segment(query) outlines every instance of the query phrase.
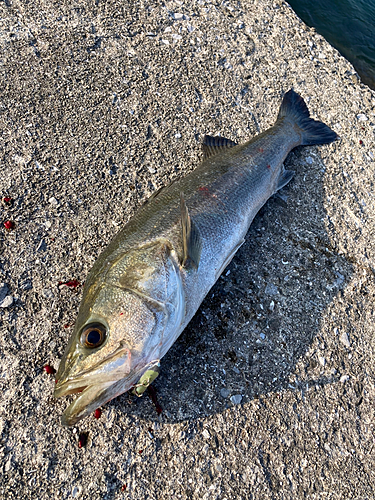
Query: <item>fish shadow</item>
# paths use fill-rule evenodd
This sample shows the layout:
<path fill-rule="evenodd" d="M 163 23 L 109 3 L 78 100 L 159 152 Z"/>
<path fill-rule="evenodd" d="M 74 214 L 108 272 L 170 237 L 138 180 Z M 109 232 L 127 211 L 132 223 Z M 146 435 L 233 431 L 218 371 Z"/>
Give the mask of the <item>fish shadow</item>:
<path fill-rule="evenodd" d="M 329 222 L 324 205 L 325 196 L 323 180 L 325 168 L 317 148 L 297 148 L 287 157 L 285 167 L 296 171 L 295 179 L 277 195 L 271 198 L 256 216 L 246 237 L 246 241 L 205 299 L 195 316 L 161 363 L 162 368 L 160 377 L 153 383 L 163 410 L 162 417 L 158 416 L 149 398 L 133 398 L 133 404 L 128 405 L 129 397 L 123 396 L 116 401 L 124 412 L 145 419 L 166 421 L 172 423 L 204 417 L 223 411 L 238 403 L 243 404 L 267 394 L 287 390 L 303 390 L 309 383 L 296 380 L 296 364 L 302 359 L 302 369 L 310 383 L 324 385 L 335 380 L 315 359 L 304 356 L 320 331 L 322 318 L 337 294 L 341 294 L 353 272 L 352 265 L 332 247 L 326 228 Z"/>

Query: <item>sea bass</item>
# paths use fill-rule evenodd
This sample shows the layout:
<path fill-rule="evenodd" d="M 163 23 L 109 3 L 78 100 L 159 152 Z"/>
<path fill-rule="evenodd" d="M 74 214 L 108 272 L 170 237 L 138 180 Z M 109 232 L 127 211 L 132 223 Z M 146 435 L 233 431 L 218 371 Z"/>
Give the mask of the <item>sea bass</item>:
<path fill-rule="evenodd" d="M 271 196 L 290 181 L 295 172 L 284 169 L 283 162 L 290 151 L 297 146 L 331 143 L 338 136 L 324 123 L 310 119 L 305 101 L 291 89 L 284 95 L 276 122 L 272 127 L 244 144 L 237 144 L 221 137 L 204 137 L 204 160 L 194 171 L 159 191 L 146 202 L 116 236 L 96 261 L 87 279 L 74 331 L 61 361 L 56 378 L 55 397 L 80 393 L 62 416 L 62 425 L 71 426 L 108 401 L 131 389 L 139 396 L 159 373 L 160 361 L 174 343 L 198 309 L 204 298 L 243 243 L 249 227 L 258 211 Z"/>

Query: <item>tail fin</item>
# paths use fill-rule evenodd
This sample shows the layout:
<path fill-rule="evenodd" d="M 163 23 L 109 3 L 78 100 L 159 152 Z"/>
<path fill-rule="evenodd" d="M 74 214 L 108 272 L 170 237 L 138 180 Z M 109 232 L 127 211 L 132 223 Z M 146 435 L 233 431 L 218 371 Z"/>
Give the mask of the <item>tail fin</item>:
<path fill-rule="evenodd" d="M 310 145 L 331 143 L 337 139 L 337 134 L 326 125 L 324 123 L 311 119 L 309 113 L 308 109 L 302 97 L 291 89 L 284 96 L 277 119 L 287 118 L 295 124 L 301 129 L 301 145 Z"/>

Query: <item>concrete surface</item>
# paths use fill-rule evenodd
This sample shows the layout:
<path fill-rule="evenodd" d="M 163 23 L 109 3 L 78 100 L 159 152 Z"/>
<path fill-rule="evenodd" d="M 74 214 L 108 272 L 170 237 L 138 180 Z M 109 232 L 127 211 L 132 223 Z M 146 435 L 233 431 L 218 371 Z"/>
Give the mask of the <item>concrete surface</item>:
<path fill-rule="evenodd" d="M 11 197 L 15 202 L 1 205 L 1 222 L 14 221 L 13 230 L 1 229 L 0 305 L 1 457 L 0 497 L 6 499 L 285 499 L 373 499 L 374 486 L 374 333 L 375 93 L 361 83 L 351 65 L 312 30 L 306 27 L 281 0 L 203 1 L 34 1 L 5 0 L 0 7 L 0 65 L 1 197 Z M 101 419 L 88 418 L 73 429 L 62 429 L 59 419 L 70 398 L 52 399 L 54 378 L 43 371 L 44 364 L 58 365 L 77 313 L 82 289 L 57 284 L 75 279 L 82 283 L 100 251 L 150 194 L 161 186 L 193 169 L 201 157 L 200 143 L 205 133 L 219 134 L 241 142 L 273 124 L 283 93 L 292 87 L 305 98 L 313 116 L 328 123 L 341 137 L 334 145 L 295 149 L 286 162 L 297 173 L 293 182 L 259 212 L 244 245 L 184 333 L 164 359 L 160 378 L 154 383 L 163 412 L 159 417 L 147 395 L 138 400 L 124 395 L 104 406 Z M 78 448 L 78 435 L 87 431 L 87 447 Z"/>

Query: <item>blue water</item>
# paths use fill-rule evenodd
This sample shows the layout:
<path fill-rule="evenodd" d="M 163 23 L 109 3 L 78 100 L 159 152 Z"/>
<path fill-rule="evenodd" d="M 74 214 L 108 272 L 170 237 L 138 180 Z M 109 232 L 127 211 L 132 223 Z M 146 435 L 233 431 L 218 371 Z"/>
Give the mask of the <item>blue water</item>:
<path fill-rule="evenodd" d="M 375 90 L 375 0 L 287 0 L 299 17 L 308 25 L 315 28 L 332 45 L 339 50 L 341 54 L 351 62 L 360 76 L 362 81 Z"/>

